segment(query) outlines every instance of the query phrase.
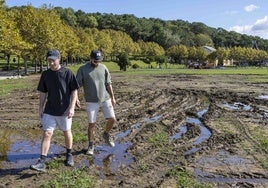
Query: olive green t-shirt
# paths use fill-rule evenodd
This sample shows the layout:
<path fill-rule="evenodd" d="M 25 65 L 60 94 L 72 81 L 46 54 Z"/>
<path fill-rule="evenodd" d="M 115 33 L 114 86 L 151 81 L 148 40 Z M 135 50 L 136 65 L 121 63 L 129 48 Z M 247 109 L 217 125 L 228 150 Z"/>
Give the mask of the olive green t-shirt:
<path fill-rule="evenodd" d="M 93 67 L 90 63 L 87 63 L 83 65 L 78 69 L 76 77 L 80 87 L 83 87 L 84 91 L 84 95 L 86 102 L 103 102 L 110 98 L 110 96 L 106 89 L 109 84 L 111 84 L 111 77 L 109 72 L 107 68 L 104 64 L 100 63 L 99 63 L 97 67 Z"/>

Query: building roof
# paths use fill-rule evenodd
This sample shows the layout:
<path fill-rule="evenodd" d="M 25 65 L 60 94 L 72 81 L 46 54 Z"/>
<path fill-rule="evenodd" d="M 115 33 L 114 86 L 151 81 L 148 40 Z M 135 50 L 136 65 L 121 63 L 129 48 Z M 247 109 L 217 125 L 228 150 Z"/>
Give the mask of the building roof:
<path fill-rule="evenodd" d="M 208 46 L 203 46 L 205 50 L 209 53 L 211 53 L 215 51 L 216 51 L 216 49 L 212 47 Z"/>

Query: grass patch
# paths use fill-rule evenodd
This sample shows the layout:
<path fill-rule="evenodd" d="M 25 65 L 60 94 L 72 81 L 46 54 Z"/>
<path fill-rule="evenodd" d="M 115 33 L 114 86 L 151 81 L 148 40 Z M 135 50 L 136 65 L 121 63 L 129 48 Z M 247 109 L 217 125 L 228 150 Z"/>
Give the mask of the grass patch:
<path fill-rule="evenodd" d="M 58 169 L 60 168 L 60 166 L 65 162 L 62 160 L 50 160 L 47 164 L 48 169 L 55 169 L 53 170 Z"/>
<path fill-rule="evenodd" d="M 57 174 L 54 174 L 54 178 L 41 186 L 42 187 L 60 188 L 63 187 L 71 187 L 88 188 L 93 187 L 95 184 L 95 179 L 91 176 L 88 175 L 85 171 L 81 170 L 70 170 L 66 171 L 62 171 Z"/>
<path fill-rule="evenodd" d="M 73 133 L 73 142 L 76 143 L 80 142 L 84 142 L 88 140 L 88 138 L 86 134 L 80 131 L 72 131 L 76 133 Z"/>
<path fill-rule="evenodd" d="M 168 64 L 163 64 L 161 69 L 157 68 L 157 66 L 155 62 L 150 63 L 154 67 L 149 69 L 149 65 L 141 61 L 132 61 L 131 64 L 136 64 L 140 67 L 138 69 L 134 69 L 130 67 L 125 71 L 120 71 L 119 66 L 114 62 L 104 62 L 102 63 L 106 65 L 110 72 L 118 72 L 122 74 L 137 75 L 152 75 L 173 74 L 177 74 L 200 75 L 257 75 L 259 76 L 255 78 L 247 78 L 251 80 L 249 81 L 262 82 L 268 82 L 268 68 L 264 67 L 260 68 L 254 67 L 228 67 L 224 68 L 204 69 L 190 69 L 185 67 L 184 65 L 172 64 L 166 63 Z M 76 73 L 78 69 L 82 64 L 78 64 L 78 65 L 69 66 L 69 67 L 72 71 Z"/>
<path fill-rule="evenodd" d="M 257 142 L 261 145 L 259 146 L 266 152 L 268 152 L 268 135 L 264 132 L 266 131 L 264 131 L 258 127 L 256 127 L 252 132 L 254 135 L 254 139 L 258 141 Z"/>
<path fill-rule="evenodd" d="M 8 79 L 0 80 L 0 97 L 2 97 L 8 95 L 8 94 L 16 89 L 24 89 L 36 87 L 35 83 L 28 82 L 30 81 L 26 78 L 23 78 L 19 79 Z"/>
<path fill-rule="evenodd" d="M 146 75 L 167 74 L 179 74 L 198 75 L 259 75 L 268 76 L 268 69 L 266 68 L 261 68 L 257 69 L 253 67 L 249 67 L 251 68 L 235 68 L 215 69 L 190 69 L 186 68 L 168 69 L 143 69 L 129 70 L 125 72 L 125 74 L 129 74 Z M 261 78 L 264 79 L 265 77 Z"/>
<path fill-rule="evenodd" d="M 80 130 L 83 130 L 83 126 L 79 123 L 78 124 L 77 120 L 73 120 L 72 127 L 73 136 L 73 140 L 75 143 L 80 142 L 84 142 L 88 140 L 87 134 L 88 133 Z"/>
<path fill-rule="evenodd" d="M 176 178 L 177 186 L 177 187 L 190 188 L 209 188 L 213 187 L 211 185 L 197 182 L 194 177 L 190 172 L 185 169 L 181 167 L 177 167 L 177 165 L 175 168 L 170 170 L 170 174 L 171 176 Z"/>
<path fill-rule="evenodd" d="M 162 132 L 162 133 L 157 134 L 152 137 L 151 137 L 148 139 L 149 143 L 153 144 L 155 147 L 159 147 L 163 146 L 168 143 L 169 139 L 169 137 L 167 133 L 166 132 Z"/>

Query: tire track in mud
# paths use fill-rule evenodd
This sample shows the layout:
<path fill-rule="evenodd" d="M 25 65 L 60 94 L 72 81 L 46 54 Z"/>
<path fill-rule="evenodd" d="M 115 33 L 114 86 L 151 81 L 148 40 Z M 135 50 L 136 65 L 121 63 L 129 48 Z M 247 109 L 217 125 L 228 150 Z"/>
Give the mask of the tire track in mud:
<path fill-rule="evenodd" d="M 161 185 L 168 175 L 168 171 L 175 165 L 178 165 L 182 163 L 187 163 L 183 156 L 187 155 L 187 150 L 191 151 L 191 155 L 197 152 L 189 149 L 189 148 L 193 148 L 204 143 L 210 137 L 200 138 L 203 137 L 201 129 L 200 122 L 196 123 L 194 119 L 202 118 L 203 114 L 198 114 L 198 110 L 208 106 L 207 102 L 208 100 L 200 99 L 196 93 L 192 91 L 187 91 L 172 89 L 174 90 L 164 90 L 160 92 L 148 95 L 146 99 L 145 106 L 136 106 L 137 110 L 134 110 L 153 118 L 161 116 L 160 120 L 158 121 L 140 123 L 139 129 L 128 131 L 127 136 L 122 140 L 130 140 L 134 144 L 129 150 L 135 157 L 137 165 L 130 165 L 131 171 L 138 171 L 143 167 L 145 172 L 140 175 L 135 174 L 135 177 L 132 177 L 132 183 L 127 178 L 124 183 L 129 184 L 133 184 L 140 185 L 136 182 L 142 182 L 146 180 L 148 184 L 148 176 L 152 176 L 155 172 L 155 178 L 150 177 L 149 185 Z M 186 137 L 181 139 L 189 141 L 177 141 L 180 139 L 175 139 L 167 144 L 168 148 L 172 148 L 172 151 L 167 151 L 163 148 L 151 148 L 151 145 L 146 146 L 148 139 L 157 133 L 168 132 L 168 137 L 172 137 L 183 124 L 189 128 L 181 135 L 186 135 L 189 130 L 196 129 Z M 137 121 L 138 116 L 134 116 L 136 121 L 142 122 L 144 115 Z M 189 114 L 195 116 L 196 118 L 191 118 L 187 120 Z M 189 111 L 187 115 L 185 112 Z M 168 154 L 170 157 L 167 158 Z M 134 94 L 140 96 L 140 95 Z"/>
<path fill-rule="evenodd" d="M 108 187 L 164 187 L 168 186 L 172 187 L 176 186 L 169 171 L 178 166 L 183 169 L 192 169 L 197 179 L 201 182 L 210 182 L 217 186 L 237 186 L 241 185 L 255 187 L 267 185 L 267 174 L 257 167 L 251 157 L 246 158 L 244 153 L 240 151 L 239 144 L 244 138 L 242 134 L 247 131 L 250 133 L 246 127 L 247 123 L 244 119 L 252 115 L 254 123 L 261 121 L 253 116 L 257 113 L 263 115 L 263 121 L 267 121 L 267 117 L 264 117 L 265 112 L 259 110 L 267 104 L 251 98 L 243 98 L 238 95 L 224 91 L 214 92 L 190 89 L 145 87 L 141 84 L 131 91 L 123 91 L 130 85 L 119 82 L 115 84 L 115 93 L 118 104 L 116 108 L 117 122 L 117 126 L 112 130 L 119 145 L 127 146 L 121 156 L 113 156 L 109 155 L 110 150 L 101 145 L 102 140 L 98 134 L 96 137 L 96 143 L 99 144 L 97 151 L 100 155 L 96 155 L 103 161 L 95 161 L 96 158 L 90 159 L 77 151 L 79 155 L 75 155 L 75 160 L 80 161 L 86 160 L 85 164 L 76 167 L 81 168 L 85 165 L 89 167 L 89 172 L 96 176 L 101 176 L 102 185 Z M 36 93 L 32 91 L 32 94 L 19 93 L 21 100 L 11 102 L 12 106 L 7 114 L 3 108 L 9 105 L 7 101 L 0 100 L 1 106 L 0 112 L 9 117 L 8 121 L 0 119 L 0 127 L 8 125 L 18 124 L 21 118 L 27 114 L 32 113 L 25 121 L 25 125 L 33 126 L 39 120 L 35 117 L 38 112 L 34 109 L 37 107 L 38 97 Z M 217 104 L 225 104 L 226 101 L 230 103 L 235 102 L 245 103 L 254 106 L 253 112 L 231 112 Z M 232 128 L 236 134 L 225 132 L 219 126 L 220 123 L 228 128 L 228 123 L 234 123 Z M 157 135 L 163 136 L 161 142 L 157 144 L 149 140 Z M 200 124 L 211 131 L 211 135 L 203 135 Z M 85 112 L 82 110 L 76 112 L 76 116 L 81 119 L 85 118 Z M 86 143 L 74 143 L 76 150 L 88 144 Z M 130 164 L 122 165 L 122 161 L 130 159 L 128 158 L 133 158 Z M 30 100 L 33 108 L 29 108 L 23 101 Z M 103 126 L 98 126 L 95 131 L 99 133 L 103 131 Z M 16 105 L 20 106 L 20 110 L 25 109 L 23 113 L 16 111 Z M 106 121 L 100 118 L 98 124 L 103 125 Z M 243 169 L 238 171 L 240 161 Z M 223 118 L 235 119 L 227 121 Z M 12 119 L 13 114 L 19 114 Z M 190 151 L 190 155 L 185 155 Z M 249 168 L 244 168 L 247 164 Z M 174 137 L 175 135 L 176 139 L 170 139 Z M 250 143 L 251 139 L 247 138 Z"/>
<path fill-rule="evenodd" d="M 210 118 L 211 111 L 216 109 L 210 109 L 210 106 L 215 104 L 215 101 L 221 101 L 221 95 L 218 100 L 214 95 L 212 98 L 205 92 L 186 90 L 174 89 L 172 90 L 164 90 L 156 94 L 145 95 L 147 98 L 147 105 L 136 106 L 136 111 L 145 115 L 134 116 L 136 121 L 142 122 L 142 118 L 145 116 L 161 115 L 161 120 L 152 124 L 141 124 L 139 130 L 131 131 L 128 133 L 126 140 L 130 139 L 133 144 L 129 151 L 134 155 L 138 165 L 130 165 L 131 171 L 139 171 L 140 166 L 147 164 L 154 164 L 146 167 L 150 169 L 147 173 L 138 176 L 131 182 L 127 179 L 124 180 L 126 184 L 136 184 L 133 182 L 140 182 L 148 180 L 146 177 L 155 172 L 157 177 L 152 178 L 158 180 L 158 183 L 154 182 L 149 183 L 149 185 L 159 185 L 167 179 L 168 171 L 175 164 L 185 164 L 190 163 L 194 160 L 195 156 L 202 155 L 202 153 L 209 153 L 209 150 L 214 150 L 212 145 L 207 144 L 214 132 L 210 133 L 208 125 L 196 126 L 196 124 L 203 124 Z M 173 146 L 177 142 L 179 146 L 173 147 L 174 155 L 171 159 L 165 158 L 173 152 L 169 152 L 158 151 L 149 147 L 145 147 L 146 143 L 144 142 L 152 133 L 145 134 L 147 125 L 150 127 L 155 126 L 156 123 L 158 127 L 165 126 L 162 131 L 166 131 L 172 136 L 176 130 L 184 125 L 187 129 L 181 129 L 181 137 L 173 142 Z M 261 172 L 259 177 L 253 176 L 249 178 L 235 173 L 229 177 L 227 182 L 223 182 L 230 185 L 237 181 L 237 185 L 241 184 L 246 184 L 250 185 L 267 183 L 267 176 Z M 216 175 L 210 174 L 210 178 L 198 175 L 201 182 L 212 182 L 220 185 L 223 181 Z M 180 158 L 180 160 L 176 159 L 177 155 L 185 156 L 186 153 L 186 156 L 190 154 L 194 158 Z M 207 129 L 208 134 L 202 135 L 202 127 Z M 123 170 L 122 175 L 128 174 Z M 167 155 L 164 157 L 160 157 L 165 154 Z M 143 153 L 142 157 L 140 158 L 141 153 Z M 133 176 L 132 172 L 129 177 Z M 204 114 L 208 111 L 208 115 Z M 166 167 L 168 163 L 170 167 Z M 237 177 L 241 177 L 238 181 Z M 151 109 L 147 111 L 144 109 Z M 256 174 L 260 174 L 257 171 Z"/>

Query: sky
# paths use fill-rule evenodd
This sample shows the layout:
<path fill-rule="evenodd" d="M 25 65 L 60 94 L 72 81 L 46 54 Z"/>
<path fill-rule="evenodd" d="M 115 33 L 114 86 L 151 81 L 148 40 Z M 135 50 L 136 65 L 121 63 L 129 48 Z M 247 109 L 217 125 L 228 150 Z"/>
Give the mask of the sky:
<path fill-rule="evenodd" d="M 158 18 L 164 20 L 182 20 L 187 21 L 190 23 L 197 22 L 201 22 L 210 27 L 217 28 L 222 28 L 228 31 L 235 31 L 239 33 L 255 36 L 258 36 L 264 39 L 268 39 L 268 0 L 5 0 L 6 6 L 10 7 L 14 6 L 31 5 L 38 8 L 45 4 L 55 7 L 59 6 L 63 8 L 72 8 L 74 11 L 81 10 L 87 13 L 110 13 L 119 15 L 124 14 L 131 14 L 139 18 Z"/>

